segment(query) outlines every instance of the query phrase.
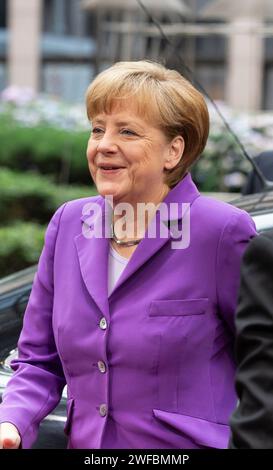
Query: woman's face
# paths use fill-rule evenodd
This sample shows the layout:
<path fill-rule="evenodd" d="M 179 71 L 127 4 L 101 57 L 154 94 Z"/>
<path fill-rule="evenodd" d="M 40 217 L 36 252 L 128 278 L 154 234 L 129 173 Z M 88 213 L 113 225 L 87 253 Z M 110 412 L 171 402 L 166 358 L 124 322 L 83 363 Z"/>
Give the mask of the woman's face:
<path fill-rule="evenodd" d="M 170 144 L 163 132 L 144 120 L 129 107 L 125 108 L 114 107 L 110 113 L 101 112 L 92 119 L 92 126 L 93 130 L 88 142 L 87 157 L 90 171 L 99 193 L 103 196 L 112 195 L 115 202 L 128 202 L 133 204 L 139 202 L 153 202 L 158 203 L 168 192 L 170 188 L 163 182 L 164 177 L 163 173 L 170 150 Z"/>

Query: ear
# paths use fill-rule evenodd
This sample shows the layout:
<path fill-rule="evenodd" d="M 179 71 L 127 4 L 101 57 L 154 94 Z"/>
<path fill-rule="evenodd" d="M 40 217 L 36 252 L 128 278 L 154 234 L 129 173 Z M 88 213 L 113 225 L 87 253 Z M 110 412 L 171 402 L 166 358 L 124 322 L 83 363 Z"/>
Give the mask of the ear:
<path fill-rule="evenodd" d="M 180 136 L 177 136 L 170 142 L 169 147 L 168 155 L 166 158 L 164 168 L 168 170 L 170 170 L 174 168 L 179 162 L 182 157 L 184 150 L 185 146 L 185 142 L 182 136 L 178 135 Z"/>

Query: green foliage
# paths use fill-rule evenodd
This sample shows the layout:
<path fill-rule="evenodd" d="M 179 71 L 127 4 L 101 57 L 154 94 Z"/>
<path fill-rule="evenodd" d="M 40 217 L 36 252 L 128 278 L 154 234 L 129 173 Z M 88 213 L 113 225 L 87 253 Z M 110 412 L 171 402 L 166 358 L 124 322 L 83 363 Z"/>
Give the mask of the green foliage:
<path fill-rule="evenodd" d="M 47 223 L 52 214 L 63 202 L 74 199 L 85 197 L 89 197 L 97 193 L 93 185 L 87 186 L 65 185 L 56 186 L 51 179 L 33 172 L 25 172 L 24 174 L 0 167 L 0 208 L 1 220 L 0 225 L 9 223 L 14 220 L 19 220 L 32 221 L 43 224 Z"/>
<path fill-rule="evenodd" d="M 26 222 L 20 222 L 20 221 L 4 227 L 0 227 L 0 276 L 8 275 L 26 267 L 30 266 L 37 262 L 42 249 L 44 239 L 45 227 L 34 223 Z"/>
<path fill-rule="evenodd" d="M 227 132 L 214 128 L 210 133 L 207 145 L 197 164 L 195 164 L 192 170 L 192 175 L 200 190 L 206 192 L 219 192 L 231 191 L 232 189 L 227 183 L 227 175 L 240 174 L 241 186 L 244 182 L 246 176 L 251 169 L 247 160 L 245 159 L 239 146 L 232 136 Z M 240 191 L 240 184 L 236 189 L 236 191 Z"/>
<path fill-rule="evenodd" d="M 91 183 L 90 186 L 62 185 L 56 186 L 50 178 L 31 172 L 19 173 L 6 168 L 0 168 L 0 212 L 1 216 L 0 229 L 0 277 L 13 273 L 37 262 L 43 245 L 44 231 L 50 219 L 54 212 L 63 202 L 84 197 L 89 197 L 97 193 Z"/>
<path fill-rule="evenodd" d="M 0 217 L 0 277 L 24 268 L 37 262 L 43 245 L 44 231 L 53 213 L 63 202 L 75 199 L 93 196 L 96 192 L 89 171 L 86 158 L 86 147 L 90 132 L 87 127 L 83 126 L 78 118 L 77 111 L 68 110 L 64 107 L 40 101 L 26 106 L 0 103 Z"/>
<path fill-rule="evenodd" d="M 89 131 L 65 129 L 60 128 L 41 123 L 32 127 L 26 126 L 16 121 L 7 114 L 0 114 L 0 165 L 8 167 L 12 169 L 21 170 L 35 170 L 41 173 L 50 174 L 54 176 L 55 181 L 62 182 L 75 182 L 83 184 L 88 184 L 90 180 L 89 172 L 86 157 L 86 148 L 89 135 Z"/>

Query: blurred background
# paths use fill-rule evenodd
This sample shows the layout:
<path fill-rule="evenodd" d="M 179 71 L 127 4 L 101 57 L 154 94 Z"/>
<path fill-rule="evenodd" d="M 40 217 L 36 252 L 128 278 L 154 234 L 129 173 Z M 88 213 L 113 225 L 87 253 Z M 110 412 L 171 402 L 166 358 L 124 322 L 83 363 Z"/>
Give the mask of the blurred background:
<path fill-rule="evenodd" d="M 178 55 L 215 101 L 253 158 L 263 151 L 271 151 L 273 134 L 273 0 L 150 0 L 141 1 L 160 24 L 175 46 L 171 48 L 136 0 L 0 0 L 0 277 L 31 265 L 37 261 L 42 247 L 45 227 L 56 208 L 66 200 L 88 196 L 96 193 L 88 171 L 85 152 L 89 131 L 84 105 L 84 97 L 87 86 L 98 72 L 119 60 L 134 60 L 146 58 L 160 61 L 190 78 Z M 228 200 L 244 189 L 251 167 L 208 100 L 211 120 L 211 129 L 207 147 L 193 171 L 193 176 L 201 191 L 214 193 Z"/>

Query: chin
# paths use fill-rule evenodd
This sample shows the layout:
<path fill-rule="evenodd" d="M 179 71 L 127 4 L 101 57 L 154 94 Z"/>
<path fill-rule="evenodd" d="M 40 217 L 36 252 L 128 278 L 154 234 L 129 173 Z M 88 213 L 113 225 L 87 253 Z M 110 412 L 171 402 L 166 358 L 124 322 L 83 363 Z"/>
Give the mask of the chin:
<path fill-rule="evenodd" d="M 98 184 L 97 187 L 98 193 L 103 197 L 108 195 L 113 196 L 114 200 L 119 194 L 119 189 L 113 185 L 109 184 Z"/>

